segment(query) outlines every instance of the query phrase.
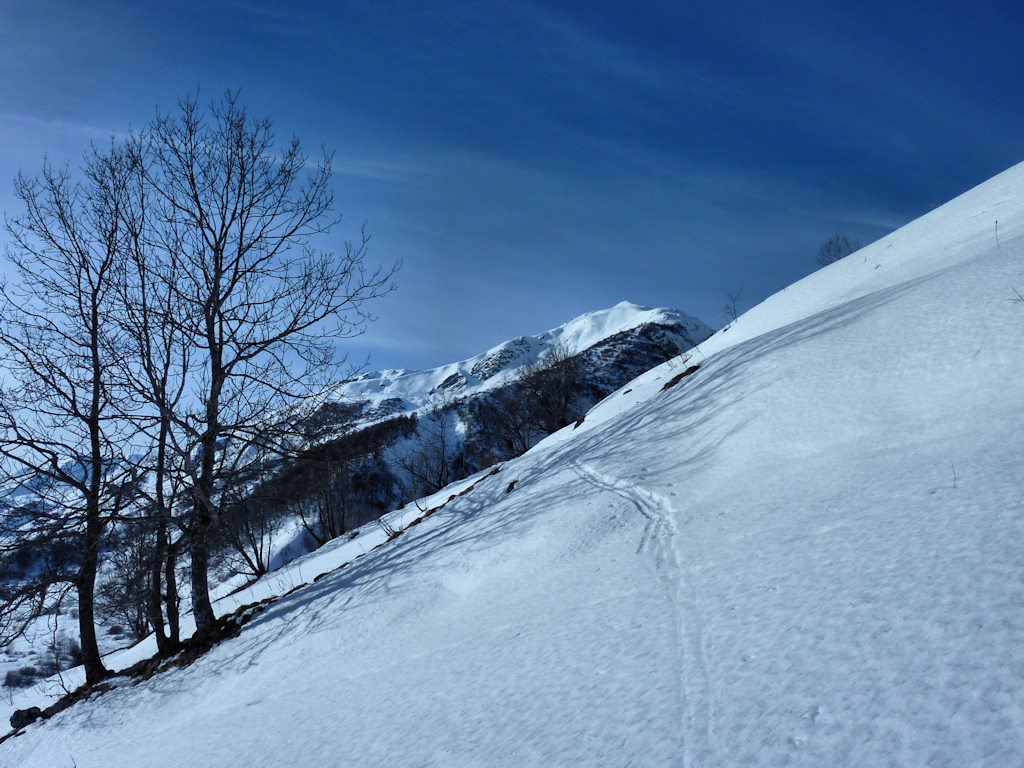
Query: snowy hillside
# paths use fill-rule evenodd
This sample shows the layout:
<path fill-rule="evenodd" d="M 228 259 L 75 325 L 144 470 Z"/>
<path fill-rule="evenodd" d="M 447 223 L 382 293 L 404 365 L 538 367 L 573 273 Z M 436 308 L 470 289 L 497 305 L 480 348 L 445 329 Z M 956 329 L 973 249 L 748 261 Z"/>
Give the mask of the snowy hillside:
<path fill-rule="evenodd" d="M 140 683 L 114 678 L 116 689 L 57 714 L 0 745 L 0 766 L 50 766 L 477 765 L 737 766 L 1024 765 L 1024 448 L 1024 301 L 1024 173 L 1022 164 L 764 302 L 692 351 L 641 376 L 594 408 L 578 428 L 566 427 L 494 474 L 475 476 L 391 518 L 400 529 L 447 500 L 446 504 L 390 542 L 378 529 L 337 541 L 217 606 L 223 611 L 308 583 L 258 613 L 240 632 L 193 663 Z"/>
<path fill-rule="evenodd" d="M 221 595 L 248 582 L 265 568 L 271 570 L 317 546 L 318 542 L 338 536 L 450 481 L 465 477 L 523 450 L 511 451 L 492 422 L 497 397 L 504 403 L 529 399 L 520 382 L 522 368 L 546 359 L 551 353 L 572 356 L 579 378 L 571 383 L 575 413 L 555 426 L 576 420 L 585 410 L 636 375 L 691 348 L 714 333 L 706 324 L 673 309 L 650 309 L 624 301 L 613 308 L 588 313 L 541 334 L 511 340 L 469 360 L 424 371 L 391 371 L 369 374 L 341 383 L 330 392 L 316 427 L 323 429 L 308 461 L 301 454 L 277 465 L 261 506 L 262 516 L 246 526 L 233 517 L 222 528 L 224 542 L 212 580 Z M 8 695 L 12 688 L 28 687 L 71 664 L 78 645 L 71 635 L 77 627 L 72 600 L 58 612 L 46 611 L 11 643 L 0 648 L 0 678 Z M 100 648 L 103 654 L 132 643 L 139 630 L 132 614 L 100 603 Z M 0 502 L 14 506 L 54 505 L 54 492 L 37 478 L 0 488 Z M 0 581 L 32 570 L 31 556 L 40 556 L 38 549 L 26 548 Z M 441 451 L 435 450 L 437 419 L 430 409 L 444 407 L 444 422 L 452 428 Z M 516 434 L 534 444 L 545 432 L 523 429 Z M 109 567 L 98 575 L 101 599 L 112 575 Z M 434 464 L 443 450 L 444 478 L 434 481 Z M 315 511 L 327 508 L 333 516 L 325 520 Z M 272 510 L 266 496 L 281 500 Z M 432 485 L 420 487 L 427 473 Z M 0 702 L 0 721 L 8 719 Z M 324 487 L 333 494 L 325 504 Z M 62 688 L 51 681 L 42 686 Z M 308 517 L 295 516 L 304 508 Z"/>

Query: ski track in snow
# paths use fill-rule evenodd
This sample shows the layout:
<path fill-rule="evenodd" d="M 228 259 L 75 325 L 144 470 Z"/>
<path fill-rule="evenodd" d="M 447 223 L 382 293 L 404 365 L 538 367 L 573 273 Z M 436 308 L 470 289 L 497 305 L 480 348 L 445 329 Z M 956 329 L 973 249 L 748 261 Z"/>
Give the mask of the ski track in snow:
<path fill-rule="evenodd" d="M 573 461 L 570 467 L 580 478 L 596 488 L 628 502 L 646 521 L 638 551 L 651 551 L 657 575 L 664 581 L 676 611 L 676 640 L 679 657 L 679 688 L 680 712 L 684 714 L 684 722 L 680 724 L 682 732 L 682 765 L 687 768 L 709 764 L 715 756 L 714 723 L 715 718 L 714 695 L 705 633 L 691 574 L 680 555 L 678 544 L 679 535 L 674 505 L 668 498 L 654 491 L 601 472 L 593 464 Z"/>

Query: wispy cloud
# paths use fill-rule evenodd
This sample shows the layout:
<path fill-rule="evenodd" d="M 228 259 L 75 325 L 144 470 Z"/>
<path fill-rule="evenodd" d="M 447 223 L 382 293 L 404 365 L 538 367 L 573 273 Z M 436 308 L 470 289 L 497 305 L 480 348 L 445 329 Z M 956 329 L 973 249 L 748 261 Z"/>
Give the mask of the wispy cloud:
<path fill-rule="evenodd" d="M 9 130 L 12 125 L 37 131 L 43 131 L 79 139 L 83 138 L 94 141 L 105 140 L 122 135 L 123 132 L 84 123 L 55 118 L 40 117 L 33 115 L 0 110 L 0 122 L 7 125 Z"/>
<path fill-rule="evenodd" d="M 548 8 L 525 2 L 518 2 L 505 5 L 508 11 L 521 17 L 555 43 L 549 50 L 574 59 L 577 63 L 638 86 L 654 89 L 661 89 L 666 81 L 665 73 L 661 69 L 643 61 L 633 50 L 620 45 L 565 17 L 557 15 Z"/>
<path fill-rule="evenodd" d="M 422 166 L 410 160 L 406 161 L 370 158 L 343 158 L 335 157 L 331 167 L 334 173 L 366 180 L 391 182 L 408 183 L 423 177 L 425 171 Z"/>

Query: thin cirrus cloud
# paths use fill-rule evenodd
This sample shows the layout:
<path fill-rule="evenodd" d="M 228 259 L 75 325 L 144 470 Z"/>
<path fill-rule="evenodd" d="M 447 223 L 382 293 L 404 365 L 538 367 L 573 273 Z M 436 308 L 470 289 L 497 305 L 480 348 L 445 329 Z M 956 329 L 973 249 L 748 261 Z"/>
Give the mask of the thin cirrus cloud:
<path fill-rule="evenodd" d="M 82 139 L 89 141 L 109 139 L 121 133 L 114 129 L 100 127 L 96 125 L 58 118 L 41 117 L 31 114 L 20 114 L 0 109 L 0 120 L 3 124 L 8 135 L 20 132 L 37 136 L 42 133 L 46 138 L 71 141 L 78 141 Z"/>

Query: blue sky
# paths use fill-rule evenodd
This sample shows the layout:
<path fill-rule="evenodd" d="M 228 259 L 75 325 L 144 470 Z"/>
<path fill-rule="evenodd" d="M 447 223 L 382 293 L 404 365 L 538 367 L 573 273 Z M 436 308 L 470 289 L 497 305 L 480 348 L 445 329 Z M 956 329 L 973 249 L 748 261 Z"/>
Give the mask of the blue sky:
<path fill-rule="evenodd" d="M 353 238 L 366 220 L 374 259 L 403 261 L 396 292 L 375 306 L 378 319 L 350 349 L 355 359 L 371 352 L 373 367 L 427 367 L 472 355 L 519 333 L 534 333 L 620 300 L 681 309 L 718 326 L 726 294 L 739 291 L 741 311 L 813 270 L 816 246 L 838 228 L 865 244 L 1024 158 L 1024 68 L 1019 66 L 1024 10 L 1012 3 L 458 2 L 265 2 L 259 0 L 145 3 L 0 0 L 0 207 L 16 211 L 10 181 L 18 169 L 37 172 L 44 156 L 76 162 L 91 141 L 140 125 L 197 85 L 208 98 L 238 87 L 253 113 L 270 116 L 281 136 L 298 135 L 308 150 L 336 150 L 334 188 L 344 224 L 333 237 Z"/>

